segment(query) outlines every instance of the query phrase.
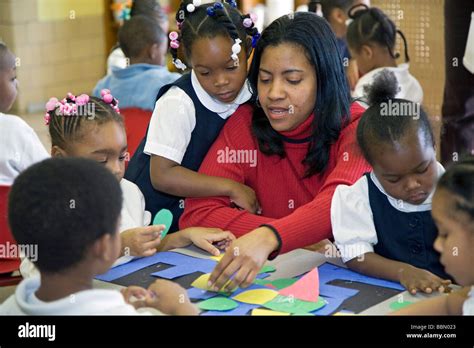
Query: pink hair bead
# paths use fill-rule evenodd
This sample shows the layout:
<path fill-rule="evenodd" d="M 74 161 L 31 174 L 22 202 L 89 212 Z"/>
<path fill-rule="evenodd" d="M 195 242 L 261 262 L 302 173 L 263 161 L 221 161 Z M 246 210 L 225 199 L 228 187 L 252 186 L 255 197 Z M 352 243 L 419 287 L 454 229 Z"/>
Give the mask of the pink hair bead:
<path fill-rule="evenodd" d="M 174 31 L 169 34 L 169 38 L 171 41 L 175 41 L 177 40 L 179 36 L 177 32 Z"/>
<path fill-rule="evenodd" d="M 253 23 L 256 23 L 257 19 L 258 21 L 258 17 L 255 13 L 251 13 L 249 16 Z"/>
<path fill-rule="evenodd" d="M 108 104 L 112 103 L 113 99 L 113 96 L 110 94 L 105 94 L 103 97 L 104 102 L 108 103 Z"/>
<path fill-rule="evenodd" d="M 106 95 L 111 93 L 110 90 L 106 89 L 102 89 L 104 90 L 101 90 L 101 96 L 104 97 Z"/>
<path fill-rule="evenodd" d="M 174 49 L 178 49 L 179 47 L 180 46 L 178 41 L 174 40 L 175 41 L 171 41 L 170 46 Z"/>

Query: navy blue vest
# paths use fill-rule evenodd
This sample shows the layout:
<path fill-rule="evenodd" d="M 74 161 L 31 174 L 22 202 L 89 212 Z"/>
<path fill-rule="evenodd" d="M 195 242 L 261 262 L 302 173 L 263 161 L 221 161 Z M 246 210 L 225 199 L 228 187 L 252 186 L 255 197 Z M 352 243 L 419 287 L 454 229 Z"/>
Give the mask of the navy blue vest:
<path fill-rule="evenodd" d="M 219 134 L 226 121 L 216 113 L 209 110 L 200 102 L 192 86 L 191 79 L 189 72 L 173 83 L 162 87 L 157 97 L 157 100 L 169 90 L 173 86 L 178 86 L 192 99 L 195 109 L 196 124 L 191 136 L 191 139 L 181 164 L 184 167 L 194 171 L 198 170 L 203 160 L 209 149 Z M 147 139 L 147 135 L 145 135 L 129 164 L 125 174 L 126 179 L 133 182 L 138 185 L 145 198 L 146 206 L 146 210 L 150 211 L 153 217 L 160 210 L 164 208 L 169 209 L 173 214 L 173 222 L 169 232 L 174 232 L 178 230 L 178 221 L 184 209 L 184 198 L 171 195 L 155 190 L 151 184 L 150 173 L 150 156 L 143 153 L 145 145 Z M 175 117 L 180 117 L 177 109 Z"/>
<path fill-rule="evenodd" d="M 443 267 L 440 263 L 440 254 L 435 251 L 433 247 L 434 242 L 437 236 L 437 229 L 431 215 L 431 211 L 417 212 L 412 212 L 408 213 L 399 211 L 391 205 L 386 195 L 379 190 L 370 177 L 368 172 L 366 176 L 368 184 L 369 199 L 377 234 L 378 242 L 374 247 L 374 252 L 386 258 L 410 264 L 419 268 L 425 269 L 435 274 L 444 279 L 452 279 L 445 272 Z"/>

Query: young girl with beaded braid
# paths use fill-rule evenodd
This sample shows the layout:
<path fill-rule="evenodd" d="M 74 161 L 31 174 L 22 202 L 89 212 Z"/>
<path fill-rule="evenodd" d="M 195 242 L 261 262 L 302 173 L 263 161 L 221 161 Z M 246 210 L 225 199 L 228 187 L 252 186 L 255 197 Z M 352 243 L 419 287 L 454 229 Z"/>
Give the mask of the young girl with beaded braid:
<path fill-rule="evenodd" d="M 184 210 L 184 197 L 226 196 L 237 206 L 254 213 L 260 211 L 255 193 L 251 188 L 228 179 L 213 177 L 197 173 L 201 162 L 227 120 L 241 104 L 246 103 L 251 97 L 246 81 L 247 71 L 247 60 L 259 37 L 258 31 L 254 26 L 255 19 L 249 15 L 241 15 L 234 0 L 229 0 L 224 3 L 217 2 L 210 5 L 200 5 L 201 1 L 182 1 L 176 17 L 181 34 L 174 32 L 170 33 L 171 51 L 175 65 L 184 71 L 187 67 L 177 58 L 178 48 L 183 46 L 186 59 L 192 70 L 174 83 L 161 88 L 147 134 L 129 164 L 125 177 L 139 186 L 145 197 L 146 209 L 153 214 L 164 208 L 169 209 L 174 217 L 170 232 L 178 230 L 178 220 Z"/>
<path fill-rule="evenodd" d="M 125 160 L 127 156 L 127 144 L 124 123 L 118 107 L 118 100 L 111 95 L 109 90 L 102 90 L 100 94 L 102 98 L 90 97 L 86 95 L 75 96 L 70 93 L 63 99 L 51 98 L 46 105 L 45 121 L 49 128 L 52 146 L 51 153 L 52 157 L 82 157 L 94 160 L 102 164 L 113 173 L 120 184 L 123 194 L 123 200 L 119 230 L 121 239 L 121 256 L 114 265 L 121 264 L 132 260 L 134 256 L 150 256 L 157 252 L 194 244 L 212 254 L 217 255 L 221 252 L 217 248 L 223 248 L 235 237 L 230 233 L 218 229 L 196 228 L 189 228 L 161 239 L 160 234 L 164 228 L 164 225 L 148 226 L 151 220 L 150 213 L 145 210 L 145 204 L 142 193 L 136 185 L 123 178 L 125 169 Z M 24 278 L 34 275 L 37 271 L 29 260 L 24 259 L 20 268 Z"/>
<path fill-rule="evenodd" d="M 353 20 L 350 24 L 347 30 L 347 40 L 352 57 L 356 59 L 358 67 L 362 76 L 358 81 L 352 94 L 356 98 L 363 97 L 364 93 L 364 87 L 372 83 L 376 74 L 383 70 L 390 70 L 395 74 L 400 88 L 396 96 L 397 98 L 406 99 L 416 103 L 422 103 L 423 97 L 423 90 L 417 79 L 409 73 L 409 62 L 408 47 L 406 39 L 403 33 L 398 29 L 390 18 L 378 8 L 369 8 L 362 4 L 351 7 L 349 13 L 349 17 Z M 400 35 L 404 43 L 405 63 L 397 66 L 396 61 L 400 53 L 394 53 L 397 33 Z"/>

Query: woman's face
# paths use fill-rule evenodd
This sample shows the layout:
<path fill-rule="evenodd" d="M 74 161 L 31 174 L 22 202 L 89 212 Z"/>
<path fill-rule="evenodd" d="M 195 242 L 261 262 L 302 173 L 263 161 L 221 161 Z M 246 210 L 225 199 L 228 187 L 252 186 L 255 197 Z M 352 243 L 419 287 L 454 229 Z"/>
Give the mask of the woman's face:
<path fill-rule="evenodd" d="M 283 43 L 276 46 L 269 46 L 264 49 L 261 59 L 257 84 L 259 101 L 273 129 L 279 132 L 290 131 L 295 129 L 302 123 L 312 114 L 315 107 L 316 100 L 317 84 L 315 67 L 313 67 L 308 59 L 304 48 L 298 45 L 289 43 Z"/>

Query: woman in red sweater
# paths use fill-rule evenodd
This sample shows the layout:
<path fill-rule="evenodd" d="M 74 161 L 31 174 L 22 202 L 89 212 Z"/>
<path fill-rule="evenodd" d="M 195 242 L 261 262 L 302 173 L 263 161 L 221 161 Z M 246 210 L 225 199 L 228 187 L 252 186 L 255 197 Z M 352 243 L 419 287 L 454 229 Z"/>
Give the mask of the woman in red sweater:
<path fill-rule="evenodd" d="M 351 185 L 371 169 L 360 153 L 355 136 L 358 121 L 364 110 L 358 103 L 351 104 L 347 81 L 335 37 L 326 21 L 314 14 L 301 12 L 279 18 L 264 30 L 256 49 L 249 75 L 255 103 L 241 106 L 226 124 L 200 167 L 199 173 L 228 178 L 249 186 L 255 190 L 262 209 L 260 216 L 234 208 L 227 197 L 201 198 L 187 199 L 179 227 L 198 226 L 212 226 L 232 231 L 238 238 L 227 252 L 210 277 L 210 286 L 219 289 L 232 277 L 226 288 L 245 287 L 251 284 L 264 262 L 270 257 L 332 237 L 330 221 L 330 208 L 332 196 L 337 184 Z"/>

